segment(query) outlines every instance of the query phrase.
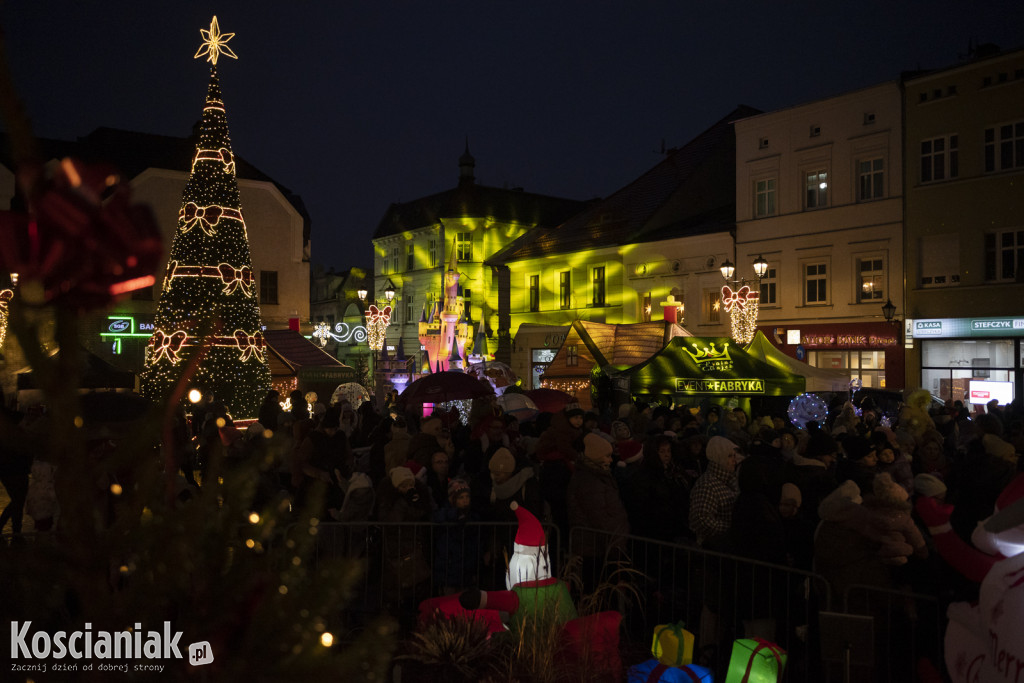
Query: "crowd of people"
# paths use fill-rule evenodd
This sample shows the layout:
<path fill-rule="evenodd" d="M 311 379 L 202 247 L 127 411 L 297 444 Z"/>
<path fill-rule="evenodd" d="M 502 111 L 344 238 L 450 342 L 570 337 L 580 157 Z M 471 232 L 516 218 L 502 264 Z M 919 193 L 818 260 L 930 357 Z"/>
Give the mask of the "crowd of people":
<path fill-rule="evenodd" d="M 516 522 L 512 501 L 558 529 L 554 542 L 567 547 L 573 528 L 595 530 L 603 534 L 575 534 L 573 551 L 596 571 L 608 558 L 616 538 L 635 536 L 702 548 L 820 573 L 837 595 L 854 583 L 937 592 L 943 585 L 970 591 L 970 585 L 949 580 L 944 563 L 929 548 L 930 536 L 911 503 L 924 496 L 956 505 L 950 524 L 965 539 L 992 510 L 995 499 L 1021 468 L 1024 414 L 1019 405 L 985 407 L 973 414 L 960 402 L 945 406 L 920 401 L 923 390 L 888 417 L 872 404 L 837 403 L 822 424 L 792 425 L 784 414 L 748 414 L 744 409 L 709 405 L 700 410 L 629 402 L 608 415 L 572 407 L 523 422 L 503 413 L 494 399 L 475 399 L 466 420 L 454 409 L 421 416 L 390 396 L 383 412 L 370 403 L 308 406 L 301 392 L 293 392 L 290 412 L 281 409 L 281 398 L 274 390 L 267 395 L 256 422 L 241 431 L 232 424 L 226 406 L 213 400 L 197 406 L 190 420 L 181 413 L 174 438 L 184 498 L 201 490 L 202 468 L 216 449 L 240 459 L 276 439 L 278 460 L 261 487 L 268 498 L 286 491 L 300 510 L 314 491 L 324 491 L 320 515 L 325 521 L 436 522 Z M 40 530 L 49 528 L 58 514 L 46 483 L 53 475 L 48 463 L 4 452 L 0 478 L 11 500 L 0 517 L 18 535 L 26 508 Z M 435 580 L 452 591 L 468 583 L 458 558 L 501 550 L 487 547 L 457 548 L 451 538 L 440 538 L 432 562 Z M 23 417 L 27 429 L 41 418 L 35 409 Z"/>

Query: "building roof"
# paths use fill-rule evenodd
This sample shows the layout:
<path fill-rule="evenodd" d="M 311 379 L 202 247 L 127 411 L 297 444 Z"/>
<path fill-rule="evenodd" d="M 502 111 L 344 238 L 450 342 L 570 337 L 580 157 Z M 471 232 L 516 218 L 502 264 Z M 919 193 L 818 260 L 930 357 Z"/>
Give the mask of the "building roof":
<path fill-rule="evenodd" d="M 190 171 L 198 137 L 198 123 L 193 135 L 188 137 L 177 137 L 144 133 L 106 127 L 101 127 L 75 141 L 69 141 L 40 138 L 35 142 L 44 160 L 67 157 L 74 157 L 88 163 L 104 163 L 112 165 L 126 178 L 135 178 L 149 168 L 159 168 L 186 173 Z M 262 172 L 239 155 L 234 154 L 237 178 L 272 183 L 304 219 L 304 241 L 309 241 L 311 221 L 305 206 L 300 197 Z M 0 163 L 13 168 L 11 142 L 7 133 L 0 133 Z"/>
<path fill-rule="evenodd" d="M 391 204 L 378 225 L 373 236 L 374 240 L 440 223 L 442 219 L 468 217 L 489 217 L 499 222 L 533 226 L 537 225 L 552 226 L 559 224 L 586 206 L 586 202 L 531 193 L 518 189 L 504 189 L 485 186 L 463 178 L 458 187 L 408 202 Z"/>
<path fill-rule="evenodd" d="M 602 369 L 611 366 L 622 368 L 638 365 L 662 350 L 669 339 L 675 336 L 690 336 L 689 332 L 678 326 L 661 321 L 626 324 L 609 324 L 575 319 L 566 335 L 564 342 L 544 373 L 544 379 L 572 377 L 588 377 L 595 365 Z M 568 346 L 577 345 L 575 365 L 568 365 Z"/>
<path fill-rule="evenodd" d="M 556 227 L 531 231 L 489 259 L 487 263 L 501 263 L 555 253 L 566 253 L 652 240 L 656 230 L 660 240 L 667 231 L 676 237 L 684 226 L 696 230 L 707 230 L 699 220 L 694 224 L 694 218 L 711 212 L 715 229 L 725 229 L 734 225 L 734 174 L 728 186 L 701 187 L 709 161 L 716 159 L 735 168 L 735 137 L 732 125 L 736 120 L 760 113 L 757 109 L 741 105 L 681 148 L 670 152 L 661 162 L 607 198 L 596 202 Z M 732 212 L 733 222 L 723 226 L 719 218 Z"/>
<path fill-rule="evenodd" d="M 269 350 L 294 372 L 303 367 L 349 367 L 294 330 L 268 330 L 263 333 Z"/>

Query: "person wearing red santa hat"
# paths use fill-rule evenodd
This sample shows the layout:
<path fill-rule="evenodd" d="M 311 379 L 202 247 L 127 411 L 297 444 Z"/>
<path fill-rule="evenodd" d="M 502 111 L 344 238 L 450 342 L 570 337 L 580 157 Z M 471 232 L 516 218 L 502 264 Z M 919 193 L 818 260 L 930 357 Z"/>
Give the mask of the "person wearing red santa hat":
<path fill-rule="evenodd" d="M 928 497 L 919 498 L 917 505 L 918 512 L 928 525 L 940 555 L 968 578 L 981 581 L 978 604 L 952 603 L 948 610 L 949 623 L 945 641 L 945 658 L 953 683 L 1003 681 L 1024 682 L 1024 640 L 1020 636 L 1020 628 L 1024 620 L 1024 472 L 1016 476 L 997 498 L 993 515 L 979 523 L 972 535 L 973 548 L 953 533 L 948 520 L 953 508 Z"/>

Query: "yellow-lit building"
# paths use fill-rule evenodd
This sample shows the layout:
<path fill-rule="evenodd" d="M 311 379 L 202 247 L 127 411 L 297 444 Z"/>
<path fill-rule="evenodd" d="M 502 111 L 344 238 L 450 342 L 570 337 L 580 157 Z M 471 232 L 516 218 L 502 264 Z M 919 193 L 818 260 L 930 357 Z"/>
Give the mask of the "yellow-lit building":
<path fill-rule="evenodd" d="M 725 260 L 735 260 L 735 121 L 759 113 L 756 109 L 740 106 L 680 149 L 670 150 L 660 163 L 610 196 L 590 206 L 559 225 L 527 233 L 485 262 L 507 280 L 507 298 L 502 298 L 502 315 L 508 314 L 508 328 L 515 341 L 511 366 L 520 377 L 538 381 L 543 372 L 544 359 L 552 360 L 552 337 L 563 337 L 575 320 L 611 324 L 664 321 L 666 308 L 677 310 L 678 320 L 696 336 L 729 336 L 729 319 L 721 300 L 723 278 L 719 268 Z"/>
<path fill-rule="evenodd" d="M 1024 336 L 1024 186 L 1024 50 L 1000 53 L 991 46 L 982 46 L 960 65 L 908 77 L 904 81 L 905 112 L 906 282 L 906 322 L 908 387 L 923 386 L 940 398 L 981 405 L 996 397 L 1002 404 L 1022 395 L 1022 340 Z"/>
<path fill-rule="evenodd" d="M 443 276 L 453 255 L 458 269 L 458 294 L 467 324 L 474 332 L 483 321 L 488 349 L 471 349 L 474 354 L 484 353 L 507 358 L 511 353 L 511 340 L 507 335 L 510 326 L 499 319 L 499 291 L 501 287 L 496 269 L 485 265 L 485 261 L 513 241 L 536 228 L 558 225 L 582 209 L 586 203 L 510 189 L 493 188 L 476 183 L 475 161 L 467 149 L 459 160 L 458 184 L 454 188 L 410 202 L 391 204 L 374 233 L 374 290 L 382 293 L 390 284 L 395 290 L 391 320 L 386 333 L 387 352 L 392 356 L 400 349 L 405 357 L 415 359 L 415 368 L 420 372 L 427 371 L 426 355 L 419 341 L 419 324 L 443 297 Z"/>

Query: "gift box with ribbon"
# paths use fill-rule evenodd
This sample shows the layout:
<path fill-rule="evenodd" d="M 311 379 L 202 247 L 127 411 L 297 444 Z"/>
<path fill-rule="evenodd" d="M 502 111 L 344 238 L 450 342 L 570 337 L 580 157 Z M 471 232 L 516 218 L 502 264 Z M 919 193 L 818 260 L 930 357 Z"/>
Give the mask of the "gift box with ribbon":
<path fill-rule="evenodd" d="M 677 667 L 691 664 L 693 660 L 694 635 L 684 629 L 684 622 L 679 622 L 655 626 L 651 652 L 661 663 L 671 666 Z"/>
<path fill-rule="evenodd" d="M 782 674 L 786 663 L 787 655 L 778 645 L 758 638 L 752 639 L 739 639 L 734 642 L 726 678 L 726 683 L 777 683 Z"/>
<path fill-rule="evenodd" d="M 696 665 L 689 665 L 678 667 L 666 665 L 654 658 L 630 667 L 628 671 L 627 683 L 714 683 L 714 678 L 710 669 Z"/>

